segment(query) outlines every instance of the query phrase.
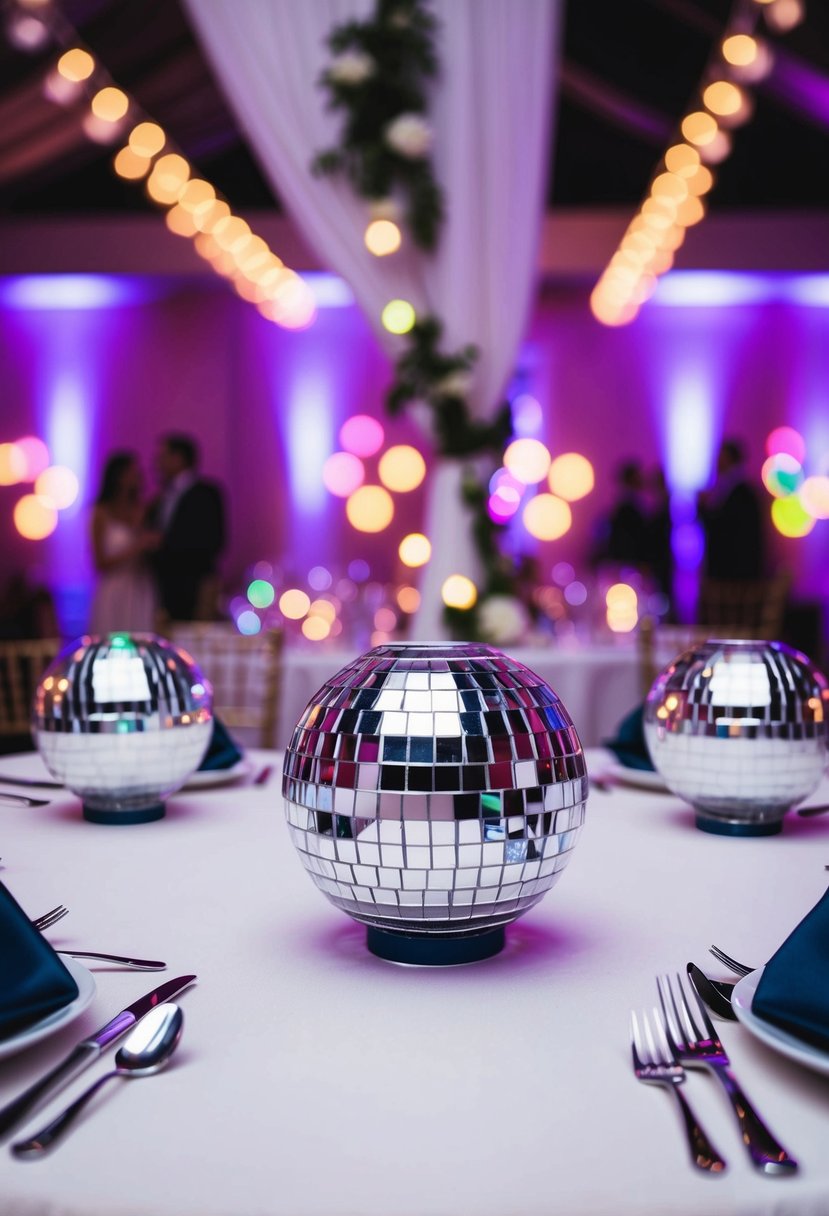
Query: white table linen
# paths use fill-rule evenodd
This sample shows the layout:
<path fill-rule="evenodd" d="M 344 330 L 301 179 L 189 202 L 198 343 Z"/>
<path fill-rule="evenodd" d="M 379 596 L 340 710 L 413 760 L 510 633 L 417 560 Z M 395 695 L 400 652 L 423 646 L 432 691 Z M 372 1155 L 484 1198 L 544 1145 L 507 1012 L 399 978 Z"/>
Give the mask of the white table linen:
<path fill-rule="evenodd" d="M 720 1024 L 735 1070 L 763 1116 L 803 1165 L 796 1179 L 765 1178 L 751 1169 L 723 1095 L 713 1079 L 693 1073 L 685 1090 L 731 1167 L 716 1179 L 693 1170 L 670 1096 L 632 1079 L 628 1038 L 629 1010 L 655 1004 L 654 975 L 696 961 L 716 974 L 706 948 L 713 941 L 738 957 L 761 964 L 825 891 L 829 819 L 788 817 L 783 836 L 765 839 L 724 839 L 696 831 L 690 809 L 673 796 L 622 789 L 591 794 L 584 833 L 557 887 L 508 932 L 503 954 L 467 967 L 430 970 L 395 966 L 368 954 L 361 929 L 325 902 L 295 858 L 283 819 L 278 767 L 267 786 L 240 785 L 175 795 L 163 821 L 129 828 L 84 823 L 77 800 L 60 791 L 43 809 L 0 807 L 1 877 L 32 916 L 64 901 L 71 913 L 48 933 L 54 944 L 166 958 L 170 968 L 157 976 L 96 968 L 97 996 L 76 1023 L 22 1055 L 0 1062 L 0 1103 L 7 1101 L 115 1012 L 164 978 L 195 970 L 199 983 L 181 998 L 186 1020 L 182 1045 L 165 1073 L 105 1089 L 61 1146 L 45 1161 L 19 1162 L 0 1149 L 2 1216 L 548 1216 L 727 1216 L 816 1216 L 829 1211 L 826 1117 L 829 1080 L 775 1054 L 737 1024 Z M 112 1062 L 112 1050 L 25 1125 L 33 1131 Z M 33 756 L 2 758 L 0 772 L 36 773 L 41 761 Z M 607 757 L 591 753 L 588 764 L 598 774 Z M 253 753 L 255 763 L 280 762 L 273 754 Z M 812 801 L 829 797 L 827 781 Z"/>
<path fill-rule="evenodd" d="M 560 697 L 577 727 L 584 747 L 600 746 L 603 740 L 614 737 L 620 721 L 642 698 L 639 662 L 635 644 L 594 643 L 572 646 L 508 647 L 509 655 L 529 668 L 547 682 Z M 292 647 L 285 650 L 278 708 L 277 742 L 280 747 L 288 747 L 292 731 L 305 707 L 327 678 L 358 656 L 358 650 Z"/>

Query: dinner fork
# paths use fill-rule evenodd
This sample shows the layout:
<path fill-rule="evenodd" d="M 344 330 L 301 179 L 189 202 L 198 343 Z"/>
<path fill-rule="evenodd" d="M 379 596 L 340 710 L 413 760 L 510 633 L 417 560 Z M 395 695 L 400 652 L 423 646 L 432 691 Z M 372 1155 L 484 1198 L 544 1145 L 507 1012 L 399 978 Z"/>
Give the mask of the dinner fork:
<path fill-rule="evenodd" d="M 711 1143 L 680 1088 L 686 1077 L 685 1070 L 671 1051 L 666 1039 L 664 1025 L 658 1011 L 654 1009 L 654 1026 L 657 1033 L 653 1035 L 647 1013 L 641 1012 L 641 1029 L 635 1013 L 631 1012 L 631 1048 L 634 1072 L 638 1080 L 667 1088 L 675 1095 L 682 1115 L 692 1162 L 696 1168 L 713 1173 L 722 1173 L 726 1168 L 726 1162 Z"/>
<path fill-rule="evenodd" d="M 749 975 L 755 969 L 737 961 L 731 957 L 714 945 L 709 947 L 709 952 L 730 970 L 741 976 Z"/>
<path fill-rule="evenodd" d="M 737 1119 L 744 1144 L 755 1167 L 766 1174 L 774 1175 L 793 1174 L 798 1170 L 798 1163 L 776 1139 L 757 1114 L 730 1069 L 730 1060 L 701 1001 L 697 1001 L 705 1036 L 697 1026 L 679 974 L 674 985 L 668 976 L 657 978 L 658 993 L 665 1022 L 666 1035 L 671 1048 L 681 1063 L 693 1067 L 708 1068 L 723 1085 Z"/>
<path fill-rule="evenodd" d="M 32 923 L 34 927 L 40 931 L 43 931 L 60 920 L 68 914 L 68 910 L 63 904 L 58 906 L 36 918 L 32 918 Z"/>

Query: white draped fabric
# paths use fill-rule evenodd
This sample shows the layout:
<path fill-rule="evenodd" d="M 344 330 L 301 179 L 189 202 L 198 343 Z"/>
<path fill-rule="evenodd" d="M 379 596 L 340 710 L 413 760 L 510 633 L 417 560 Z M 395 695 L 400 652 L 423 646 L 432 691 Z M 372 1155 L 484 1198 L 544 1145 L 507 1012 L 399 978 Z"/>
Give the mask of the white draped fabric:
<path fill-rule="evenodd" d="M 421 316 L 431 312 L 444 320 L 443 348 L 449 353 L 470 342 L 480 347 L 469 404 L 476 416 L 488 417 L 497 405 L 512 369 L 531 301 L 539 228 L 544 205 L 561 0 L 434 0 L 432 9 L 439 21 L 438 56 L 443 69 L 434 88 L 429 118 L 436 132 L 432 159 L 446 198 L 446 216 L 437 253 L 429 256 L 408 245 L 402 252 L 384 260 L 371 257 L 362 242 L 367 206 L 341 177 L 313 177 L 309 167 L 315 153 L 337 144 L 342 118 L 327 110 L 318 81 L 331 56 L 325 39 L 334 26 L 350 18 L 363 19 L 373 11 L 373 0 L 187 0 L 189 14 L 227 95 L 273 187 L 323 262 L 347 280 L 390 356 L 397 357 L 404 343 L 383 331 L 378 317 L 390 298 L 408 298 Z M 476 559 L 458 503 L 460 471 L 454 462 L 443 462 L 434 472 L 426 525 L 435 548 L 421 589 L 424 603 L 416 625 L 420 637 L 444 636 L 438 588 L 450 572 L 476 573 Z"/>

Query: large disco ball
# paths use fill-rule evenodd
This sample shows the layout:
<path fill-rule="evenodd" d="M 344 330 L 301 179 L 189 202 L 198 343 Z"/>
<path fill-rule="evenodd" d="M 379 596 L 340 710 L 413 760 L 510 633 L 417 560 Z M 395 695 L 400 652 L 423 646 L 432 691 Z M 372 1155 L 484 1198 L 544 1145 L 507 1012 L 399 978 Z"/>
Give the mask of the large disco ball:
<path fill-rule="evenodd" d="M 52 775 L 82 799 L 84 817 L 96 823 L 139 823 L 163 817 L 165 798 L 181 786 L 198 767 L 208 747 L 212 731 L 211 688 L 191 658 L 169 642 L 149 634 L 114 633 L 104 637 L 85 637 L 64 649 L 42 676 L 34 696 L 33 733 L 41 756 Z"/>
<path fill-rule="evenodd" d="M 695 807 L 698 827 L 709 832 L 734 835 L 769 835 L 780 831 L 785 812 L 808 796 L 819 783 L 825 766 L 827 738 L 827 681 L 806 656 L 779 642 L 713 639 L 687 649 L 658 676 L 647 697 L 644 715 L 646 740 L 654 765 L 671 790 Z"/>
<path fill-rule="evenodd" d="M 376 647 L 337 673 L 314 696 L 299 719 L 284 761 L 283 792 L 292 839 L 312 880 L 337 907 L 368 927 L 368 949 L 393 961 L 441 965 L 473 961 L 495 954 L 504 944 L 504 925 L 525 913 L 552 887 L 569 860 L 583 823 L 588 785 L 583 749 L 570 717 L 555 692 L 527 668 L 488 645 L 402 643 Z"/>

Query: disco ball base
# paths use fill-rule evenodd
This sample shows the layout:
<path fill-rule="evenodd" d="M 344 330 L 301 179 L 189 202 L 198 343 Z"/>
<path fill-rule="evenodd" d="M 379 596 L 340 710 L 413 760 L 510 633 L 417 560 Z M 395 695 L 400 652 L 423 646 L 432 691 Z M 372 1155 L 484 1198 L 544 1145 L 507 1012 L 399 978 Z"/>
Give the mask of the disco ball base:
<path fill-rule="evenodd" d="M 369 926 L 366 940 L 368 950 L 379 958 L 396 963 L 420 966 L 456 966 L 481 961 L 499 953 L 505 945 L 505 930 L 503 926 L 464 937 L 460 936 L 413 935 L 394 932 Z"/>
<path fill-rule="evenodd" d="M 84 819 L 92 823 L 108 825 L 117 824 L 131 825 L 157 821 L 164 817 L 166 813 L 165 803 L 156 803 L 152 805 L 132 808 L 114 809 L 110 806 L 99 807 L 83 801 L 82 807 Z"/>
<path fill-rule="evenodd" d="M 759 837 L 776 835 L 782 831 L 783 818 L 788 808 L 781 813 L 775 808 L 774 817 L 765 821 L 758 819 L 747 822 L 738 818 L 719 817 L 697 811 L 695 818 L 696 827 L 700 830 L 714 835 L 738 837 Z"/>
<path fill-rule="evenodd" d="M 292 840 L 311 879 L 334 905 L 368 928 L 368 949 L 390 961 L 439 966 L 476 961 L 499 952 L 504 942 L 503 927 L 532 908 L 557 881 L 577 841 L 584 818 L 588 783 L 583 751 L 571 719 L 555 692 L 530 670 L 488 645 L 440 643 L 395 643 L 373 649 L 333 676 L 310 701 L 299 721 L 286 754 L 283 775 L 285 810 Z"/>

